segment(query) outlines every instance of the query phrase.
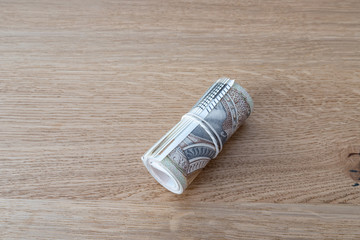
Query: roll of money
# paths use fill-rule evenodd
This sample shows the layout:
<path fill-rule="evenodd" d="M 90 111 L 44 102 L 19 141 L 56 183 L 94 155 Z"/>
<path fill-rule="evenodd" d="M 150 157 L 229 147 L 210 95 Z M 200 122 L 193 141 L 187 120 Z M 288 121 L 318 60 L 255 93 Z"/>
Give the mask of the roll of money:
<path fill-rule="evenodd" d="M 181 194 L 208 163 L 212 159 L 216 157 L 222 149 L 225 143 L 250 115 L 253 110 L 253 103 L 252 99 L 246 90 L 229 78 L 219 78 L 207 91 L 189 112 L 184 115 L 179 122 L 142 156 L 142 161 L 152 176 L 164 187 L 170 191 L 177 194 Z"/>

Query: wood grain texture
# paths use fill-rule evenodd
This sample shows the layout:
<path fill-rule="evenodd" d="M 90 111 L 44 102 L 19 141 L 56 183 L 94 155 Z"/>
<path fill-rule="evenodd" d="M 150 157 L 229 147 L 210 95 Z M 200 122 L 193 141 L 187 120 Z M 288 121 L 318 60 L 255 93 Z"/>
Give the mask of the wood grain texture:
<path fill-rule="evenodd" d="M 15 237 L 21 239 L 54 239 L 76 239 L 80 238 L 93 239 L 213 239 L 280 239 L 337 239 L 355 239 L 360 235 L 359 223 L 360 208 L 356 206 L 343 206 L 300 204 L 242 203 L 235 204 L 193 203 L 184 204 L 164 202 L 144 204 L 134 201 L 124 201 L 118 202 L 103 200 L 32 200 L 14 199 L 0 200 L 0 212 L 3 218 L 11 228 L 0 228 L 3 237 Z"/>
<path fill-rule="evenodd" d="M 181 239 L 197 238 L 181 230 L 169 231 L 169 212 L 175 216 L 186 216 L 188 209 L 195 214 L 185 218 L 181 224 L 201 235 L 199 228 L 209 230 L 215 238 L 233 238 L 243 236 L 247 239 L 311 238 L 350 239 L 356 231 L 353 224 L 359 224 L 355 214 L 360 204 L 360 149 L 360 1 L 334 1 L 161 1 L 0 1 L 0 227 L 6 234 L 4 239 L 24 239 L 29 229 L 29 238 L 45 238 L 59 232 L 68 232 L 62 238 L 143 238 L 150 231 L 149 237 L 167 238 L 170 234 Z M 231 77 L 247 89 L 254 99 L 254 112 L 243 127 L 232 137 L 216 160 L 212 160 L 182 196 L 174 195 L 159 185 L 147 172 L 140 159 L 141 155 L 185 114 L 213 82 L 221 76 Z M 309 209 L 318 214 L 329 214 L 332 218 L 303 217 L 298 213 Z M 263 205 L 270 213 L 279 211 L 281 216 L 272 218 L 260 211 Z M 224 221 L 218 228 L 201 225 L 214 217 L 214 224 Z M 152 217 L 161 222 L 161 228 L 151 221 Z M 290 226 L 294 232 L 288 236 L 286 226 Z M 296 214 L 289 213 L 289 208 L 298 209 Z M 35 214 L 34 220 L 28 219 L 26 214 Z M 91 223 L 101 217 L 101 225 Z M 265 230 L 258 230 L 259 225 L 266 226 Z M 77 231 L 73 222 L 80 224 Z"/>

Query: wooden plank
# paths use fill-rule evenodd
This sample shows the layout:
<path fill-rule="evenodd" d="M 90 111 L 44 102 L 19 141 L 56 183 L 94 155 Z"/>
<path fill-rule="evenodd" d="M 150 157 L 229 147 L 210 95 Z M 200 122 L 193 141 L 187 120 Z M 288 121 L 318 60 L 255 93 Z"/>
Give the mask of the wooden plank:
<path fill-rule="evenodd" d="M 44 200 L 0 199 L 0 228 L 3 239 L 65 239 L 202 239 L 281 239 L 345 239 L 356 239 L 360 233 L 359 224 L 360 226 L 360 208 L 356 206 L 321 204 L 281 204 L 259 203 L 220 204 L 214 203 L 197 203 L 185 202 L 181 204 L 175 203 L 158 203 L 150 202 L 146 203 L 133 201 L 112 201 Z"/>

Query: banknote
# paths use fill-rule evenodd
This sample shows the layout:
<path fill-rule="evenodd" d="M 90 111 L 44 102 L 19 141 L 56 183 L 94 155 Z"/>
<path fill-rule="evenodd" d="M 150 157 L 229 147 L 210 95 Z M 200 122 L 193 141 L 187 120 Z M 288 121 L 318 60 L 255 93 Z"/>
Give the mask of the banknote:
<path fill-rule="evenodd" d="M 229 78 L 221 78 L 213 84 L 193 107 L 190 111 L 183 116 L 180 121 L 143 155 L 142 159 L 146 167 L 151 174 L 159 183 L 172 192 L 180 194 L 186 189 L 203 168 L 207 165 L 209 161 L 217 156 L 227 141 L 244 122 L 250 115 L 253 110 L 253 102 L 246 90 Z"/>

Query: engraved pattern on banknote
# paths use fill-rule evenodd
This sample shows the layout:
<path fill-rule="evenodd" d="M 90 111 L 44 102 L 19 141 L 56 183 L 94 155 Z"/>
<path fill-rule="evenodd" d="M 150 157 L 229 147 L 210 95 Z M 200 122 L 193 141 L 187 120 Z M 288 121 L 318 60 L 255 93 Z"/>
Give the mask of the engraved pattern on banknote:
<path fill-rule="evenodd" d="M 201 126 L 198 126 L 168 155 L 169 157 L 184 174 L 185 176 L 193 172 L 206 166 L 209 161 L 216 156 L 216 152 L 214 143 L 211 138 Z M 231 88 L 228 92 L 204 119 L 211 126 L 224 144 L 236 130 L 245 120 L 250 114 L 250 107 L 245 98 L 238 90 Z"/>
<path fill-rule="evenodd" d="M 195 135 L 191 133 L 169 154 L 169 158 L 176 163 L 176 164 L 185 175 L 204 167 L 208 162 L 210 160 L 215 156 L 215 148 L 213 142 L 201 137 Z"/>
<path fill-rule="evenodd" d="M 250 115 L 251 111 L 250 106 L 246 100 L 245 96 L 240 92 L 235 90 L 236 89 L 230 89 L 228 93 L 231 98 L 235 104 L 235 105 L 237 112 L 238 124 L 237 128 L 241 126 Z"/>

